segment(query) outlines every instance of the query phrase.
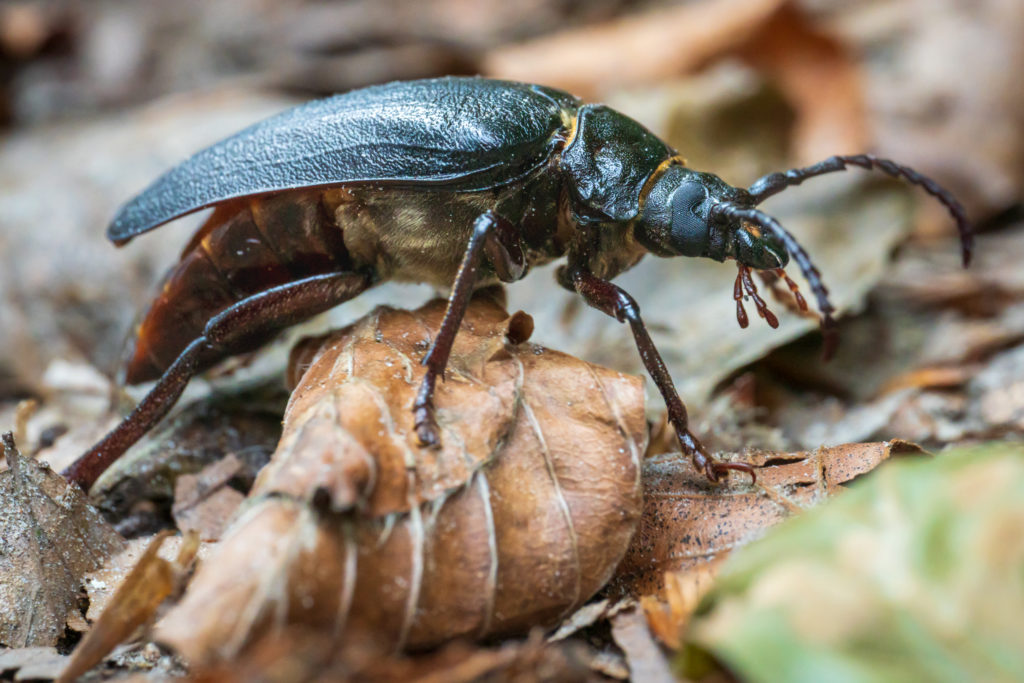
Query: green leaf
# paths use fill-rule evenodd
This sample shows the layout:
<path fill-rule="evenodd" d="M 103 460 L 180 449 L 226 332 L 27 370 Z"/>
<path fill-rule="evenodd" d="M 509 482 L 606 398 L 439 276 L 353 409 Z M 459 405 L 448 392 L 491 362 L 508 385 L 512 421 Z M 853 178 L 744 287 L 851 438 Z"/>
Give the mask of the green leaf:
<path fill-rule="evenodd" d="M 689 631 L 692 643 L 712 653 L 742 679 L 753 681 L 1024 681 L 1024 445 L 992 444 L 946 453 L 931 460 L 893 462 L 873 473 L 834 501 L 783 524 L 731 557 Z"/>

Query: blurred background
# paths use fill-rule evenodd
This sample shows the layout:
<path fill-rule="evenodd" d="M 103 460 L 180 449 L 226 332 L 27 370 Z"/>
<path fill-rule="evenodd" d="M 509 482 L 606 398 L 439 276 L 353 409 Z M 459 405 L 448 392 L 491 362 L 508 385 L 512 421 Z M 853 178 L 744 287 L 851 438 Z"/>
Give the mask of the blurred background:
<path fill-rule="evenodd" d="M 809 249 L 842 312 L 840 352 L 832 364 L 822 364 L 816 321 L 777 309 L 783 324 L 775 331 L 755 317 L 747 331 L 736 327 L 730 266 L 691 259 L 647 259 L 619 281 L 639 302 L 702 433 L 718 448 L 809 448 L 824 444 L 902 436 L 934 448 L 960 441 L 1019 434 L 1024 423 L 1024 234 L 1020 201 L 1024 169 L 1024 40 L 1024 5 L 1016 0 L 709 0 L 628 2 L 624 0 L 355 0 L 333 3 L 296 0 L 177 0 L 176 1 L 4 2 L 0 12 L 0 415 L 9 423 L 16 400 L 31 396 L 62 407 L 33 420 L 36 435 L 55 425 L 99 427 L 129 325 L 200 219 L 185 219 L 115 250 L 102 233 L 115 208 L 162 172 L 202 147 L 297 102 L 384 81 L 452 74 L 480 74 L 554 85 L 631 114 L 679 149 L 691 165 L 743 186 L 762 173 L 817 161 L 832 154 L 869 151 L 888 156 L 938 178 L 962 200 L 981 231 L 973 268 L 960 270 L 953 223 L 943 208 L 912 188 L 860 171 L 826 177 L 791 190 L 766 204 Z M 628 331 L 567 295 L 554 295 L 549 273 L 539 272 L 510 289 L 511 306 L 535 315 L 537 342 L 626 370 L 641 371 Z M 421 287 L 384 288 L 339 309 L 318 327 L 349 321 L 379 303 L 412 306 L 433 294 Z M 656 420 L 661 401 L 650 402 Z"/>

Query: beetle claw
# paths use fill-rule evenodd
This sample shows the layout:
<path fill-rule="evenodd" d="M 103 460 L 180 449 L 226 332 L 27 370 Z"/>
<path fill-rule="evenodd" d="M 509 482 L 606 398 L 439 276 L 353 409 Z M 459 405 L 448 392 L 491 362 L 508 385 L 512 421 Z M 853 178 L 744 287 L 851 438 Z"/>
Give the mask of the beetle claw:
<path fill-rule="evenodd" d="M 755 484 L 757 480 L 756 471 L 752 466 L 746 463 L 722 462 L 710 458 L 705 465 L 705 473 L 708 479 L 717 484 L 721 479 L 729 470 L 738 471 L 750 475 L 751 479 L 751 484 Z"/>
<path fill-rule="evenodd" d="M 441 444 L 438 426 L 430 408 L 425 407 L 416 410 L 415 419 L 415 430 L 421 447 L 436 449 L 440 448 Z"/>

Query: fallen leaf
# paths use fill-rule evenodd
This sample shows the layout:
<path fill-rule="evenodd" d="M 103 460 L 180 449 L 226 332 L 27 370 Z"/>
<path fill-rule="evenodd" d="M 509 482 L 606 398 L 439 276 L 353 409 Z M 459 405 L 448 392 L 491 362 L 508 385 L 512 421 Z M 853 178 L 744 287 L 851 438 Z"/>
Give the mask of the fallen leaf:
<path fill-rule="evenodd" d="M 86 574 L 84 580 L 85 590 L 90 603 L 85 617 L 91 622 L 95 622 L 106 609 L 111 599 L 129 574 L 137 567 L 156 536 L 130 538 L 122 551 L 110 557 L 102 567 Z M 187 536 L 173 535 L 166 538 L 157 549 L 158 558 L 166 563 L 174 564 L 183 552 L 183 546 Z M 200 562 L 205 560 L 213 544 L 201 542 L 196 556 Z"/>
<path fill-rule="evenodd" d="M 287 398 L 277 378 L 271 383 L 263 383 L 222 391 L 188 404 L 159 426 L 103 474 L 91 488 L 91 496 L 101 510 L 129 535 L 150 534 L 169 525 L 175 505 L 181 505 L 182 513 L 188 505 L 180 501 L 176 488 L 179 478 L 196 474 L 211 466 L 213 479 L 225 459 L 239 464 L 230 477 L 232 487 L 246 493 L 251 486 L 258 470 L 266 464 L 280 437 L 281 418 Z M 230 506 L 238 497 L 220 487 L 216 502 Z M 209 519 L 208 533 L 219 523 L 227 520 L 227 514 L 223 520 Z"/>
<path fill-rule="evenodd" d="M 63 633 L 67 614 L 76 601 L 84 573 L 102 564 L 103 559 L 123 547 L 123 540 L 102 518 L 77 487 L 72 486 L 45 465 L 25 458 L 18 452 L 11 433 L 2 436 L 8 469 L 0 474 L 0 643 L 9 647 L 54 646 Z"/>
<path fill-rule="evenodd" d="M 555 631 L 548 636 L 548 642 L 557 642 L 566 638 L 601 621 L 607 620 L 622 610 L 632 607 L 633 601 L 629 599 L 612 600 L 607 597 L 587 604 L 574 612 L 561 623 Z"/>
<path fill-rule="evenodd" d="M 182 533 L 192 530 L 197 532 L 201 540 L 210 541 L 218 540 L 235 511 L 245 498 L 244 494 L 228 485 L 243 470 L 244 464 L 230 452 L 226 457 L 209 465 L 195 475 L 182 475 L 177 480 L 175 488 L 175 501 L 172 510 L 176 524 Z"/>
<path fill-rule="evenodd" d="M 176 561 L 170 562 L 159 557 L 158 552 L 169 532 L 163 532 L 152 539 L 138 562 L 117 588 L 92 628 L 76 647 L 56 683 L 71 683 L 97 664 L 119 644 L 125 641 L 141 626 L 150 622 L 165 599 L 178 589 L 185 570 L 191 565 L 199 546 L 198 536 L 192 533 L 184 538 Z"/>
<path fill-rule="evenodd" d="M 443 447 L 438 450 L 419 448 L 410 408 L 424 371 L 420 361 L 440 323 L 446 302 L 436 300 L 416 312 L 382 309 L 342 332 L 296 348 L 292 376 L 300 377 L 285 417 L 285 430 L 276 455 L 259 476 L 249 504 L 195 576 L 183 600 L 158 624 L 157 635 L 196 663 L 232 659 L 249 644 L 284 627 L 302 625 L 333 634 L 334 649 L 386 651 L 433 646 L 459 636 L 478 637 L 525 632 L 534 626 L 558 624 L 605 584 L 631 537 L 640 507 L 640 460 L 647 434 L 640 381 L 528 343 L 508 344 L 504 337 L 513 318 L 481 295 L 473 299 L 456 340 L 446 376 L 435 397 Z"/>
<path fill-rule="evenodd" d="M 664 573 L 662 590 L 658 594 L 641 596 L 640 604 L 652 634 L 656 636 L 661 643 L 670 649 L 677 650 L 682 646 L 685 628 L 700 602 L 714 584 L 714 580 L 720 565 L 727 555 L 723 554 L 707 562 L 682 570 L 669 570 Z"/>
<path fill-rule="evenodd" d="M 689 632 L 692 642 L 714 654 L 736 677 L 751 681 L 816 681 L 839 678 L 868 681 L 913 680 L 974 680 L 1007 681 L 1024 679 L 1024 634 L 1018 626 L 1024 606 L 1024 543 L 1019 532 L 1024 519 L 1024 452 L 1019 444 L 997 443 L 945 453 L 933 459 L 892 463 L 833 502 L 790 521 L 730 557 Z"/>
<path fill-rule="evenodd" d="M 641 610 L 634 609 L 622 612 L 611 618 L 612 637 L 625 654 L 630 674 L 631 680 L 655 683 L 675 683 L 676 678 L 672 673 L 668 660 L 652 636 L 646 618 Z"/>
<path fill-rule="evenodd" d="M 795 453 L 756 452 L 736 459 L 754 465 L 757 476 L 756 485 L 751 485 L 747 477 L 734 476 L 721 485 L 710 485 L 678 452 L 651 457 L 644 464 L 644 512 L 630 548 L 616 572 L 613 584 L 617 593 L 639 596 L 657 593 L 663 589 L 665 572 L 696 570 L 695 580 L 706 581 L 702 577 L 703 565 L 719 560 L 730 551 L 759 537 L 770 527 L 825 500 L 857 477 L 870 471 L 892 456 L 923 453 L 916 444 L 895 440 L 890 442 L 849 444 Z"/>
<path fill-rule="evenodd" d="M 717 0 L 712 2 L 688 3 L 560 32 L 492 50 L 485 58 L 482 71 L 489 76 L 541 83 L 563 88 L 586 98 L 601 95 L 601 89 L 613 85 L 631 85 L 669 78 L 700 67 L 743 43 L 785 0 Z"/>

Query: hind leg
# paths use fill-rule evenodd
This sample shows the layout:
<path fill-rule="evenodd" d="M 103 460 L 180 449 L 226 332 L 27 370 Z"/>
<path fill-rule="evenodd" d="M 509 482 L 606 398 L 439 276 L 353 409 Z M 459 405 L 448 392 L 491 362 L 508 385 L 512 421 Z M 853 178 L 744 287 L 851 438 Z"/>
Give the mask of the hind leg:
<path fill-rule="evenodd" d="M 78 484 L 87 491 L 100 475 L 159 421 L 175 404 L 189 381 L 196 373 L 199 361 L 213 355 L 226 358 L 253 340 L 307 319 L 327 310 L 365 291 L 373 282 L 367 274 L 345 272 L 313 276 L 273 288 L 239 301 L 210 319 L 201 336 L 192 341 L 165 372 L 150 391 L 126 418 L 62 473 L 65 478 Z"/>

